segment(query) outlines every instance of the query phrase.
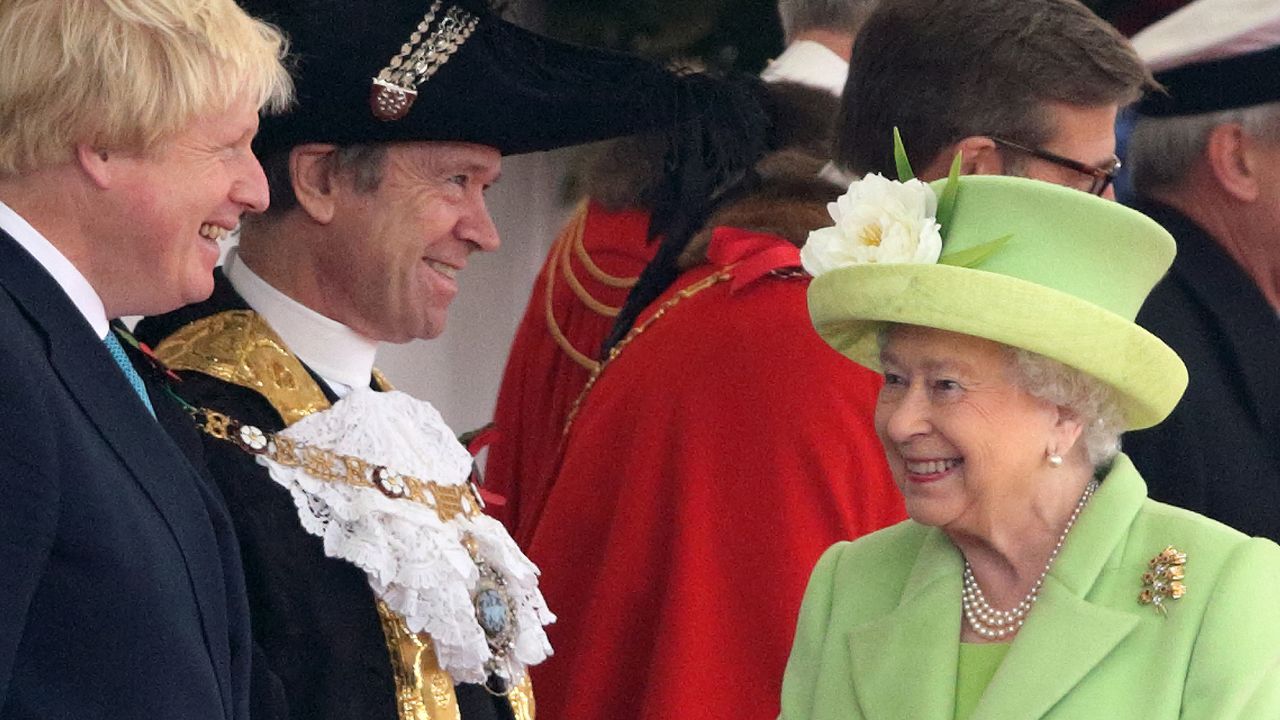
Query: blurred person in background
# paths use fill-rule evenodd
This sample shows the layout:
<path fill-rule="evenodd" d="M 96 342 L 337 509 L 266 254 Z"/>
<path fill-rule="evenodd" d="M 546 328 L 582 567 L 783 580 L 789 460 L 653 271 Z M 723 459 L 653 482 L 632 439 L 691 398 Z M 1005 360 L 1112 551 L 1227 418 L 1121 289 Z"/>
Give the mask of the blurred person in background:
<path fill-rule="evenodd" d="M 544 705 L 558 717 L 592 718 L 770 718 L 776 714 L 776 693 L 807 568 L 831 542 L 877 529 L 904 516 L 869 424 L 877 378 L 823 346 L 807 325 L 803 294 L 808 278 L 797 270 L 799 247 L 807 233 L 827 220 L 826 206 L 839 189 L 817 175 L 829 158 L 834 99 L 820 91 L 781 83 L 768 86 L 774 136 L 788 138 L 720 198 L 710 215 L 684 232 L 664 234 L 657 258 L 645 269 L 619 317 L 635 318 L 568 406 L 561 451 L 542 499 L 528 528 L 527 551 L 543 569 L 543 588 L 549 603 L 562 611 L 549 636 L 558 653 L 535 672 Z M 855 429 L 834 438 L 825 433 L 826 423 L 838 416 Z"/>
<path fill-rule="evenodd" d="M 804 574 L 794 557 L 814 557 L 834 539 L 855 536 L 903 517 L 872 434 L 851 433 L 823 450 L 798 449 L 826 417 L 861 418 L 868 428 L 875 376 L 849 366 L 817 341 L 804 323 L 803 277 L 796 273 L 798 245 L 826 217 L 825 205 L 839 189 L 817 175 L 831 155 L 831 125 L 851 40 L 875 3 L 780 3 L 790 45 L 765 71 L 771 147 L 750 172 L 727 183 L 707 186 L 704 206 L 671 208 L 660 187 L 661 156 L 646 137 L 614 143 L 600 152 L 586 182 L 589 197 L 563 233 L 541 275 L 510 359 L 497 414 L 499 437 L 489 459 L 488 489 L 508 495 L 508 521 L 532 555 L 544 560 L 544 587 L 553 606 L 567 610 L 551 633 L 558 655 L 536 671 L 543 707 L 563 718 L 771 716 Z M 749 596 L 726 596 L 724 585 L 766 576 L 773 579 Z M 767 546 L 741 530 L 744 522 L 776 538 Z M 621 341 L 632 326 L 647 328 L 656 312 L 653 333 Z M 670 313 L 658 309 L 685 292 L 694 296 Z M 611 349 L 598 350 L 612 330 Z"/>
<path fill-rule="evenodd" d="M 896 174 L 891 133 L 898 127 L 918 176 L 927 181 L 945 176 L 955 154 L 962 157 L 961 174 L 1023 175 L 1111 197 L 1110 184 L 1120 164 L 1115 154 L 1114 124 L 1118 108 L 1137 99 L 1152 79 L 1128 40 L 1077 0 L 1029 0 L 1012 4 L 994 0 L 900 0 L 886 5 L 870 19 L 856 43 L 837 131 L 836 168 L 845 183 L 868 172 Z"/>
<path fill-rule="evenodd" d="M 664 179 L 662 138 L 648 136 L 615 141 L 590 150 L 582 184 L 586 195 L 562 231 L 537 278 L 524 316 L 514 338 L 499 392 L 486 464 L 485 489 L 502 499 L 491 510 L 505 522 L 519 542 L 527 544 L 543 506 L 559 451 L 570 406 L 600 362 L 602 345 L 638 277 L 659 250 L 650 212 L 665 201 L 661 196 Z M 781 54 L 760 74 L 765 83 L 798 85 L 838 97 L 844 85 L 853 38 L 875 3 L 871 0 L 780 0 L 777 7 L 787 45 Z M 811 106 L 782 110 L 795 118 L 775 142 L 784 145 L 798 141 L 785 135 L 795 131 L 818 133 L 819 129 L 801 127 L 814 116 Z M 816 106 L 830 113 L 832 101 L 814 94 Z M 818 118 L 819 126 L 829 125 L 829 118 Z"/>
<path fill-rule="evenodd" d="M 1151 475 L 1152 497 L 1203 513 L 1245 532 L 1280 540 L 1280 380 L 1275 361 L 1280 349 L 1280 80 L 1280 5 L 1262 0 L 1199 0 L 1134 38 L 1167 92 L 1153 93 L 1137 106 L 1138 121 L 1130 141 L 1129 160 L 1137 195 L 1133 206 L 1159 221 L 1178 241 L 1178 255 L 1168 277 L 1156 287 L 1137 320 L 1183 356 L 1191 375 L 1187 392 L 1166 423 L 1126 437 L 1126 449 L 1140 470 Z"/>

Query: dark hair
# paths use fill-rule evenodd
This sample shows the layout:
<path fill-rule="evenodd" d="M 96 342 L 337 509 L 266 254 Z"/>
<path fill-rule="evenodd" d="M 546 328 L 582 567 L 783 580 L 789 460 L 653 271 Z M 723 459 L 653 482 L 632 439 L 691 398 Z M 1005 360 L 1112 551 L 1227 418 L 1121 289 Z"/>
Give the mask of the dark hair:
<path fill-rule="evenodd" d="M 735 159 L 733 176 L 720 172 L 713 183 L 665 182 L 660 186 L 669 191 L 683 187 L 703 188 L 694 192 L 682 191 L 666 201 L 669 206 L 676 199 L 675 212 L 663 210 L 662 193 L 652 208 L 650 238 L 661 236 L 655 257 L 648 263 L 630 292 L 602 346 L 600 357 L 604 357 L 630 331 L 641 312 L 672 285 L 682 271 L 679 264 L 691 241 L 717 209 L 758 188 L 761 180 L 757 171 L 759 164 L 767 161 L 770 153 L 781 150 L 806 151 L 823 158 L 830 157 L 833 99 L 823 91 L 787 83 L 764 84 L 753 81 L 760 112 L 753 120 L 756 130 L 767 130 L 766 137 L 752 138 L 740 130 L 741 140 L 720 132 L 721 140 L 752 149 Z M 686 152 L 683 163 L 676 163 L 674 173 L 699 175 L 701 163 Z M 672 174 L 672 166 L 668 162 L 667 173 Z"/>
<path fill-rule="evenodd" d="M 1132 102 L 1155 81 L 1125 37 L 1076 0 L 885 0 L 866 22 L 856 41 L 837 126 L 836 163 L 852 173 L 893 173 L 892 128 L 899 128 L 916 169 L 929 165 L 951 144 L 973 135 L 995 135 L 1033 147 L 1046 143 L 1054 132 L 1044 105 L 1054 102 L 1091 107 Z"/>
<path fill-rule="evenodd" d="M 349 174 L 355 189 L 363 194 L 376 191 L 381 184 L 385 164 L 387 145 L 383 143 L 344 145 L 335 150 L 333 160 L 335 174 Z M 268 183 L 270 202 L 265 216 L 277 217 L 297 206 L 297 199 L 293 190 L 290 169 L 291 149 L 274 152 L 261 162 Z"/>

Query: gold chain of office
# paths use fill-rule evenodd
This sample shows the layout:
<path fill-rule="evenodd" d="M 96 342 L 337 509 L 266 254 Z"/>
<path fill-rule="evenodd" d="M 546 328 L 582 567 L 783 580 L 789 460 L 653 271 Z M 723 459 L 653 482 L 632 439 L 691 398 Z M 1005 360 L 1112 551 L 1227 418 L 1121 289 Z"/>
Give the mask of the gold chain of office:
<path fill-rule="evenodd" d="M 384 466 L 371 463 L 361 458 L 296 441 L 277 433 L 265 432 L 256 426 L 243 423 L 227 415 L 205 408 L 190 408 L 200 430 L 216 439 L 229 442 L 250 455 L 266 457 L 286 467 L 301 467 L 306 474 L 326 482 L 343 482 L 351 486 L 376 489 L 392 500 L 410 500 L 434 509 L 442 522 L 448 522 L 460 514 L 470 518 L 479 514 L 482 506 L 469 485 L 444 484 L 394 472 Z"/>

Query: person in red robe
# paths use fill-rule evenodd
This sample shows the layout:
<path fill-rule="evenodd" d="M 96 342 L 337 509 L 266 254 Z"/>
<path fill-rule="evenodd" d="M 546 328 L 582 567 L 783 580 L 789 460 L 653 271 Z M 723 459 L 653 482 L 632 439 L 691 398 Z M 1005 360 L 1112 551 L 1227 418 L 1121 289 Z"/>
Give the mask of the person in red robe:
<path fill-rule="evenodd" d="M 826 347 L 813 330 L 805 307 L 808 278 L 799 268 L 799 248 L 810 230 L 830 223 L 825 206 L 844 189 L 817 176 L 827 154 L 835 99 L 817 91 L 773 85 L 775 129 L 786 141 L 783 149 L 764 158 L 683 249 L 675 282 L 641 310 L 631 330 L 566 409 L 568 424 L 541 499 L 526 494 L 519 512 L 533 524 L 518 526 L 528 553 L 541 566 L 543 594 L 560 620 L 548 630 L 556 654 L 535 672 L 540 709 L 546 716 L 579 720 L 626 718 L 774 718 L 794 625 L 809 569 L 828 545 L 895 523 L 906 516 L 870 422 L 881 379 Z M 574 254 L 572 234 L 564 236 L 562 253 Z"/>
<path fill-rule="evenodd" d="M 599 363 L 602 346 L 630 290 L 659 248 L 651 233 L 649 212 L 662 190 L 654 186 L 664 169 L 659 138 L 643 137 L 621 141 L 594 155 L 583 176 L 590 198 L 579 205 L 557 239 L 537 277 L 527 308 L 515 335 L 501 383 L 491 430 L 480 434 L 474 447 L 488 446 L 484 490 L 490 513 L 505 523 L 515 539 L 526 545 L 550 484 L 570 405 Z M 777 7 L 788 45 L 760 74 L 764 82 L 797 84 L 838 96 L 845 81 L 854 36 L 874 5 L 873 0 L 786 0 Z"/>

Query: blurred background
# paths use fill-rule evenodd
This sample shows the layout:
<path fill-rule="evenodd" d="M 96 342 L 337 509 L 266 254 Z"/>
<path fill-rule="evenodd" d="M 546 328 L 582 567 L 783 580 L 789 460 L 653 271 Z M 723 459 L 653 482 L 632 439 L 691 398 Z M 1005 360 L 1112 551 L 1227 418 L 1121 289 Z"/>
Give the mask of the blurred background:
<path fill-rule="evenodd" d="M 567 150 L 505 158 L 502 181 L 489 191 L 489 204 L 503 242 L 499 252 L 475 256 L 460 277 L 461 292 L 452 306 L 448 328 L 441 338 L 382 348 L 377 364 L 398 388 L 433 403 L 458 433 L 481 426 L 490 420 L 511 339 L 527 303 L 533 281 L 553 240 L 573 208 L 573 167 L 582 150 Z M 506 15 L 522 25 L 567 41 L 634 52 L 657 59 L 690 61 L 716 67 L 758 72 L 783 46 L 773 0 L 518 0 L 507 3 Z M 1184 5 L 1188 0 L 1088 0 L 1084 3 L 1129 35 Z"/>

